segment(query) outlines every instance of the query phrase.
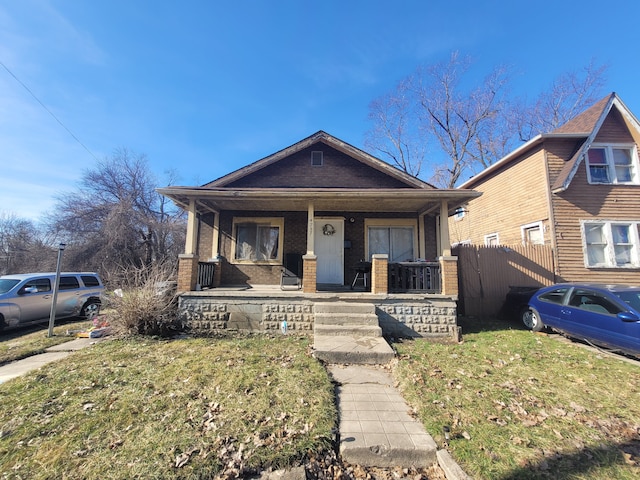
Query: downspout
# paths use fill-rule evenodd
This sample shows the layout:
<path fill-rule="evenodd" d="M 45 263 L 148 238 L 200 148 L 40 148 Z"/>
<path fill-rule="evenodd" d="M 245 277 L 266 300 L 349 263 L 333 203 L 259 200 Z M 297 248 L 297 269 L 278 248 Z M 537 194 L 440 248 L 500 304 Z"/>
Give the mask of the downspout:
<path fill-rule="evenodd" d="M 553 256 L 552 256 L 554 264 L 553 273 L 553 283 L 557 283 L 559 275 L 558 267 L 559 269 L 558 250 L 556 232 L 556 227 L 553 200 L 554 202 L 553 194 L 551 191 L 551 187 L 549 173 L 549 168 L 547 151 L 543 146 L 544 156 L 544 166 L 547 185 L 546 191 L 547 195 L 549 221 L 550 235 Z"/>

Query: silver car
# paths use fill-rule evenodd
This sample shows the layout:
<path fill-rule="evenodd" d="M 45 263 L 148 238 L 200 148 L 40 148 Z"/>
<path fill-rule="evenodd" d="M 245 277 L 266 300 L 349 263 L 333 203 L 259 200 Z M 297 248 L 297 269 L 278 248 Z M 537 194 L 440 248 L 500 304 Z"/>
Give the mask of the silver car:
<path fill-rule="evenodd" d="M 17 327 L 44 320 L 50 317 L 56 273 L 31 273 L 25 274 L 4 275 L 0 277 L 0 329 Z M 104 286 L 100 278 L 96 273 L 88 272 L 82 272 L 74 273 L 66 272 L 60 274 L 60 280 L 56 306 L 56 319 L 75 317 L 93 318 L 99 313 Z"/>

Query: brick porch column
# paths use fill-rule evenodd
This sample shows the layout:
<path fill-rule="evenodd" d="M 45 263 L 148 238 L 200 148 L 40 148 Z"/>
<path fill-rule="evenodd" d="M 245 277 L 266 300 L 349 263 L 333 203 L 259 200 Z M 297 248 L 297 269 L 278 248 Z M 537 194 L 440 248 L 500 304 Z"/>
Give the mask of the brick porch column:
<path fill-rule="evenodd" d="M 456 296 L 458 295 L 458 279 L 457 262 L 458 258 L 454 256 L 441 256 L 439 258 L 441 273 L 441 293 L 445 295 Z"/>
<path fill-rule="evenodd" d="M 317 289 L 317 255 L 307 254 L 302 257 L 303 259 L 303 277 L 302 281 L 303 287 L 302 289 L 304 293 L 315 293 Z"/>
<path fill-rule="evenodd" d="M 179 256 L 177 292 L 181 292 L 194 291 L 197 283 L 198 267 L 199 258 L 197 254 L 180 254 Z"/>
<path fill-rule="evenodd" d="M 388 254 L 374 254 L 372 257 L 371 282 L 371 292 L 375 294 L 384 294 L 388 293 Z"/>

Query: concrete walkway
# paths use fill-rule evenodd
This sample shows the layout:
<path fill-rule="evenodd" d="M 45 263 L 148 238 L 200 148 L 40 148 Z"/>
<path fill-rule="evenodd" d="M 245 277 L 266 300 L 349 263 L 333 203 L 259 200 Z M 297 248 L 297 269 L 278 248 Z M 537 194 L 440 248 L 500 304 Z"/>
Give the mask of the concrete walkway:
<path fill-rule="evenodd" d="M 102 339 L 84 338 L 78 338 L 46 349 L 45 353 L 31 356 L 24 359 L 9 363 L 0 367 L 0 384 L 17 377 L 25 374 L 30 371 L 37 369 L 51 362 L 59 360 L 68 356 L 74 351 L 76 351 L 95 343 Z"/>
<path fill-rule="evenodd" d="M 401 466 L 427 467 L 437 462 L 436 455 L 437 447 L 432 437 L 424 430 L 423 426 L 408 414 L 409 407 L 395 387 L 389 374 L 381 368 L 362 365 L 350 365 L 346 366 L 330 365 L 328 370 L 338 385 L 338 401 L 340 417 L 340 452 L 346 462 L 367 466 L 386 467 Z"/>

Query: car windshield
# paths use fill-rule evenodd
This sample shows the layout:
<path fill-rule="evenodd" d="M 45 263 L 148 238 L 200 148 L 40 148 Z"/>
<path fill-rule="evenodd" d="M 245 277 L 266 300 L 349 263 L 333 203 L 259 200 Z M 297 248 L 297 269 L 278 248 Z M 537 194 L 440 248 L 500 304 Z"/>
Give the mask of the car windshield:
<path fill-rule="evenodd" d="M 0 294 L 2 294 L 7 292 L 12 289 L 15 285 L 19 283 L 19 280 L 13 279 L 0 279 Z"/>
<path fill-rule="evenodd" d="M 640 290 L 628 290 L 626 291 L 612 292 L 617 296 L 634 309 L 640 313 Z"/>

